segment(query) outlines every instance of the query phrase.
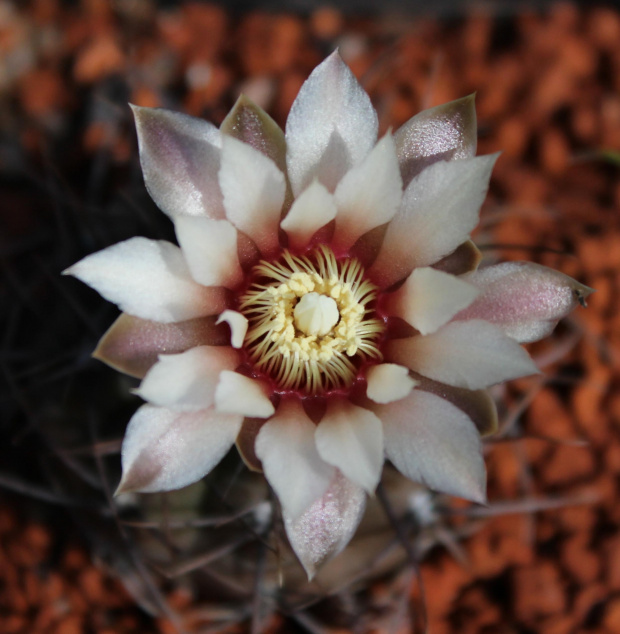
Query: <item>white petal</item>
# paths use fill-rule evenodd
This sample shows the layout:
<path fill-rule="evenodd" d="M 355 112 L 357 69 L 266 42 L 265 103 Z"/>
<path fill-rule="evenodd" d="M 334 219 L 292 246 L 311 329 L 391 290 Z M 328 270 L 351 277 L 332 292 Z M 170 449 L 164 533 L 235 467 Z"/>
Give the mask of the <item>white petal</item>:
<path fill-rule="evenodd" d="M 122 313 L 103 336 L 92 355 L 117 370 L 139 378 L 144 377 L 146 373 L 158 360 L 158 355 L 164 351 L 168 354 L 180 353 L 200 345 L 221 345 L 227 343 L 220 328 L 216 327 L 213 316 L 166 324 L 142 319 Z"/>
<path fill-rule="evenodd" d="M 405 123 L 394 135 L 399 160 L 405 186 L 423 169 L 436 161 L 469 158 L 476 154 L 477 135 L 476 114 L 474 100 L 474 94 L 460 99 L 422 111 Z"/>
<path fill-rule="evenodd" d="M 383 462 L 383 435 L 381 421 L 371 411 L 354 405 L 343 399 L 329 399 L 327 410 L 316 430 L 316 443 L 319 454 L 324 461 L 338 468 L 350 480 L 372 494 L 380 479 Z"/>
<path fill-rule="evenodd" d="M 255 445 L 256 454 L 261 461 L 266 477 L 278 496 L 286 515 L 295 521 L 311 504 L 325 493 L 334 474 L 334 468 L 323 461 L 318 454 L 315 443 L 315 426 L 307 416 L 299 402 L 295 400 L 283 400 L 278 408 L 274 416 L 265 423 L 258 434 Z"/>
<path fill-rule="evenodd" d="M 508 337 L 497 327 L 482 320 L 473 320 L 465 322 L 451 322 L 433 334 L 389 342 L 387 350 L 390 360 L 396 361 L 425 376 L 450 385 L 471 389 L 479 389 L 504 381 L 519 377 L 538 373 L 538 370 L 525 350 L 514 340 Z"/>
<path fill-rule="evenodd" d="M 318 181 L 314 181 L 307 187 L 295 201 L 287 215 L 281 223 L 281 227 L 285 230 L 289 238 L 291 248 L 301 249 L 307 246 L 315 232 L 336 217 L 336 206 L 332 195 Z"/>
<path fill-rule="evenodd" d="M 122 459 L 123 475 L 116 493 L 169 491 L 189 485 L 206 475 L 223 457 L 233 444 L 241 426 L 242 416 L 218 414 L 211 409 L 188 413 L 181 413 L 162 408 L 145 405 L 138 410 L 129 423 L 122 447 Z"/>
<path fill-rule="evenodd" d="M 278 230 L 285 193 L 285 177 L 273 161 L 249 145 L 225 134 L 223 140 L 221 165 L 219 176 L 220 187 L 223 193 L 227 218 L 241 231 L 248 235 L 256 244 L 263 254 L 271 252 L 278 247 Z"/>
<path fill-rule="evenodd" d="M 213 218 L 224 218 L 222 197 L 217 178 L 220 161 L 220 134 L 216 127 L 206 121 L 183 114 L 163 109 L 132 106 L 136 123 L 141 165 L 147 190 L 160 209 L 173 218 L 179 215 L 207 216 Z"/>
<path fill-rule="evenodd" d="M 486 478 L 479 434 L 475 426 L 465 413 L 450 403 L 433 394 L 414 389 L 407 398 L 390 404 L 375 407 L 375 411 L 384 424 L 385 445 L 386 455 L 403 474 L 413 480 L 424 484 L 432 489 L 479 502 L 485 502 Z"/>
<path fill-rule="evenodd" d="M 498 155 L 488 155 L 468 159 L 438 162 L 423 170 L 410 184 L 405 191 L 400 208 L 389 224 L 381 249 L 371 272 L 385 288 L 404 278 L 416 267 L 431 265 L 466 241 L 478 221 L 479 211 L 486 194 L 492 169 Z"/>
<path fill-rule="evenodd" d="M 170 243 L 137 237 L 119 243 L 86 257 L 63 273 L 73 275 L 98 291 L 103 297 L 115 303 L 125 312 L 141 318 L 166 323 L 180 321 L 220 313 L 224 308 L 224 292 L 222 288 L 201 286 L 192 279 L 180 248 Z"/>
<path fill-rule="evenodd" d="M 474 303 L 457 315 L 457 319 L 481 318 L 497 325 L 509 336 L 522 343 L 536 341 L 550 334 L 558 320 L 570 313 L 580 302 L 585 304 L 585 300 L 593 291 L 566 275 L 541 265 L 524 262 L 508 262 L 484 268 L 464 278 L 482 291 L 481 295 Z"/>
<path fill-rule="evenodd" d="M 245 94 L 241 94 L 235 104 L 222 123 L 220 129 L 221 133 L 230 135 L 250 145 L 270 158 L 284 172 L 286 168 L 286 143 L 283 131 L 271 117 Z"/>
<path fill-rule="evenodd" d="M 310 581 L 320 566 L 343 550 L 352 537 L 363 516 L 366 499 L 363 489 L 352 483 L 337 470 L 325 494 L 314 502 L 299 518 L 293 520 L 284 513 L 284 525 L 290 544 L 303 565 Z"/>
<path fill-rule="evenodd" d="M 366 395 L 375 402 L 383 404 L 399 400 L 407 396 L 413 388 L 417 385 L 417 381 L 410 377 L 408 368 L 400 365 L 389 363 L 384 363 L 371 366 L 366 372 L 367 386 Z"/>
<path fill-rule="evenodd" d="M 224 310 L 215 323 L 219 324 L 225 321 L 229 325 L 231 332 L 231 346 L 237 349 L 242 347 L 248 327 L 248 319 L 240 313 L 232 310 Z"/>
<path fill-rule="evenodd" d="M 403 286 L 396 291 L 389 299 L 388 313 L 404 319 L 424 335 L 434 332 L 449 321 L 461 310 L 470 305 L 479 294 L 479 290 L 474 286 L 452 275 L 426 267 L 414 269 Z"/>
<path fill-rule="evenodd" d="M 398 208 L 402 197 L 402 183 L 392 135 L 388 132 L 377 144 L 364 160 L 346 174 L 336 188 L 335 197 L 338 209 L 335 232 L 333 242 L 345 250 L 351 247 L 358 238 L 366 232 L 391 220 Z"/>
<path fill-rule="evenodd" d="M 235 369 L 239 363 L 238 353 L 225 346 L 200 346 L 179 354 L 160 355 L 159 360 L 148 372 L 136 392 L 140 397 L 155 405 L 166 407 L 180 411 L 194 411 L 213 406 L 216 388 L 221 371 Z"/>
<path fill-rule="evenodd" d="M 376 114 L 368 96 L 336 51 L 314 70 L 302 87 L 292 106 L 286 125 L 287 157 L 288 172 L 293 190 L 296 196 L 316 178 L 332 192 L 346 172 L 365 157 L 376 142 L 378 123 Z"/>
<path fill-rule="evenodd" d="M 224 220 L 215 220 L 202 217 L 180 216 L 175 219 L 175 232 L 193 278 L 202 285 L 209 286 L 224 286 L 232 289 L 241 282 L 243 275 L 239 262 L 237 252 L 237 232 L 233 225 Z"/>
<path fill-rule="evenodd" d="M 498 428 L 498 415 L 495 401 L 488 390 L 484 389 L 478 390 L 472 390 L 452 386 L 429 379 L 420 375 L 417 389 L 432 393 L 451 403 L 467 414 L 478 430 L 479 434 L 483 437 L 490 435 L 496 432 Z"/>
<path fill-rule="evenodd" d="M 267 418 L 273 414 L 275 410 L 269 398 L 265 384 L 259 381 L 232 371 L 223 371 L 220 375 L 219 381 L 215 393 L 215 404 L 217 412 L 239 414 L 244 416 L 256 418 Z"/>

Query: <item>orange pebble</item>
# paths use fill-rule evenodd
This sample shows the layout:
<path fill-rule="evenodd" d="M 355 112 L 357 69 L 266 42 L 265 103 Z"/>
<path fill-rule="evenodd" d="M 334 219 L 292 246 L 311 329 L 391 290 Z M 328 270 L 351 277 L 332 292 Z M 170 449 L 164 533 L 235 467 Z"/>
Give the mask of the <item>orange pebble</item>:
<path fill-rule="evenodd" d="M 519 618 L 527 622 L 535 620 L 541 617 L 561 613 L 565 610 L 567 601 L 565 588 L 557 569 L 551 562 L 543 561 L 529 566 L 517 569 L 514 574 L 514 609 Z"/>

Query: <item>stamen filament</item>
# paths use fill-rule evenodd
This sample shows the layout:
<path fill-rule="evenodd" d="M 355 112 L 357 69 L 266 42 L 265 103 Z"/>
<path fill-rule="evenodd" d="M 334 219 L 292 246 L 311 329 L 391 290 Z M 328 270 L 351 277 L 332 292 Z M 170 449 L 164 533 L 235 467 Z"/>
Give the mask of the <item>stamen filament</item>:
<path fill-rule="evenodd" d="M 371 305 L 377 296 L 377 288 L 364 277 L 364 269 L 356 258 L 338 261 L 329 247 L 322 245 L 307 256 L 297 256 L 286 250 L 277 262 L 260 261 L 253 271 L 256 281 L 241 298 L 239 309 L 250 322 L 244 345 L 252 362 L 258 370 L 270 376 L 282 390 L 298 390 L 310 394 L 347 387 L 353 383 L 362 362 L 366 359 L 381 360 L 382 356 L 377 344 L 385 328 L 383 321 L 374 317 Z M 304 311 L 311 310 L 303 319 L 295 308 L 305 295 Z M 314 314 L 314 309 L 328 312 Z M 319 321 L 309 321 L 312 316 Z"/>

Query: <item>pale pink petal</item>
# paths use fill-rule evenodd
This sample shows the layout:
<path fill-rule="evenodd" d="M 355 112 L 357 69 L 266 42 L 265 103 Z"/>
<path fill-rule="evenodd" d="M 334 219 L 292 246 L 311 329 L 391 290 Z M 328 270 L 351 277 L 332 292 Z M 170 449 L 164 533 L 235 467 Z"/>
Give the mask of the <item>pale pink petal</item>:
<path fill-rule="evenodd" d="M 234 370 L 239 363 L 239 354 L 229 347 L 200 346 L 179 354 L 161 355 L 158 362 L 149 370 L 136 393 L 142 398 L 155 405 L 182 411 L 194 411 L 211 407 L 214 402 L 216 387 L 222 370 Z"/>
<path fill-rule="evenodd" d="M 389 132 L 377 144 L 361 163 L 350 170 L 339 183 L 334 194 L 338 209 L 333 243 L 345 250 L 350 248 L 361 235 L 374 228 L 388 222 L 396 212 L 402 199 L 402 184 L 392 136 Z"/>
<path fill-rule="evenodd" d="M 151 196 L 160 209 L 173 218 L 179 215 L 205 216 L 213 218 L 225 218 L 222 197 L 217 178 L 220 161 L 220 133 L 211 123 L 197 118 L 163 109 L 132 106 L 136 123 L 140 158 L 145 184 Z"/>
<path fill-rule="evenodd" d="M 409 394 L 412 389 L 416 386 L 417 382 L 409 376 L 409 369 L 400 365 L 390 363 L 374 364 L 366 371 L 367 387 L 366 393 L 369 398 L 377 403 L 383 404 L 402 399 Z"/>
<path fill-rule="evenodd" d="M 334 191 L 339 181 L 350 168 L 360 162 L 370 151 L 376 142 L 378 125 L 377 116 L 367 95 L 336 51 L 332 54 L 313 71 L 302 87 L 292 106 L 286 125 L 287 157 L 288 172 L 294 194 L 298 195 L 316 178 L 330 190 Z"/>
<path fill-rule="evenodd" d="M 336 215 L 336 208 L 333 196 L 327 190 L 324 186 L 315 180 L 304 190 L 294 202 L 288 214 L 281 223 L 281 227 L 287 234 L 289 238 L 289 245 L 295 249 L 302 249 L 306 247 L 317 230 L 333 220 Z"/>
<path fill-rule="evenodd" d="M 199 480 L 217 465 L 233 444 L 242 422 L 242 416 L 219 414 L 211 410 L 183 413 L 162 408 L 145 405 L 138 410 L 129 423 L 122 447 L 122 461 L 123 475 L 116 494 L 128 492 L 150 492 L 167 491 L 181 488 Z"/>
<path fill-rule="evenodd" d="M 170 354 L 179 353 L 199 345 L 226 345 L 230 339 L 226 326 L 216 326 L 214 315 L 175 323 L 166 324 L 142 319 L 122 313 L 99 341 L 93 356 L 119 371 L 141 378 L 157 362 L 159 354 Z"/>
<path fill-rule="evenodd" d="M 433 394 L 415 389 L 404 399 L 385 405 L 376 405 L 374 410 L 383 422 L 386 455 L 403 474 L 414 481 L 423 483 L 431 489 L 479 502 L 485 502 L 486 477 L 480 439 L 477 429 L 465 413 L 447 401 Z"/>
<path fill-rule="evenodd" d="M 472 320 L 465 322 L 451 322 L 433 334 L 392 341 L 387 345 L 386 356 L 389 360 L 400 363 L 429 378 L 458 387 L 470 389 L 479 389 L 504 381 L 540 372 L 525 350 L 514 340 L 508 337 L 497 327 L 482 320 Z"/>
<path fill-rule="evenodd" d="M 139 236 L 116 244 L 86 257 L 68 269 L 63 273 L 73 275 L 99 292 L 104 298 L 117 304 L 124 312 L 145 319 L 166 323 L 186 320 L 222 312 L 225 306 L 224 288 L 216 287 L 205 287 L 195 282 L 191 276 L 181 250 L 173 244 L 163 241 L 153 241 Z"/>
<path fill-rule="evenodd" d="M 477 133 L 476 114 L 474 100 L 474 94 L 460 99 L 422 111 L 405 123 L 395 134 L 395 140 L 402 176 L 405 186 L 419 173 L 431 164 L 440 160 L 460 159 L 473 157 L 476 153 Z"/>
<path fill-rule="evenodd" d="M 285 194 L 285 177 L 272 160 L 251 146 L 225 134 L 222 140 L 222 155 L 219 176 L 220 187 L 223 193 L 227 218 L 241 231 L 249 236 L 264 255 L 271 253 L 278 247 L 278 231 Z"/>
<path fill-rule="evenodd" d="M 256 149 L 273 161 L 282 172 L 286 172 L 286 143 L 283 131 L 267 113 L 247 96 L 242 94 L 220 126 L 220 132 L 232 136 Z"/>
<path fill-rule="evenodd" d="M 287 516 L 294 520 L 309 508 L 311 504 L 325 493 L 334 474 L 335 468 L 321 460 L 315 445 L 315 426 L 306 415 L 299 401 L 295 399 L 282 401 L 275 414 L 261 429 L 257 437 L 255 447 L 256 455 L 261 461 L 266 478 L 275 491 Z"/>
<path fill-rule="evenodd" d="M 233 225 L 225 220 L 216 220 L 202 217 L 180 216 L 175 219 L 175 231 L 189 269 L 192 276 L 197 282 L 205 286 L 222 286 L 233 289 L 243 280 L 243 273 L 239 264 L 237 248 L 237 232 Z"/>
<path fill-rule="evenodd" d="M 231 333 L 231 346 L 239 350 L 242 347 L 248 327 L 248 319 L 239 312 L 231 310 L 224 310 L 217 319 L 216 324 L 226 322 L 229 326 Z"/>
<path fill-rule="evenodd" d="M 383 435 L 381 421 L 371 411 L 354 405 L 348 400 L 336 398 L 328 399 L 326 412 L 316 429 L 316 442 L 318 453 L 324 461 L 338 468 L 347 478 L 367 491 L 373 493 L 380 479 L 383 462 Z"/>
<path fill-rule="evenodd" d="M 387 287 L 405 278 L 416 267 L 432 265 L 468 239 L 470 233 L 478 222 L 479 212 L 487 191 L 490 177 L 497 155 L 488 155 L 469 159 L 438 162 L 425 169 L 413 180 L 405 191 L 400 208 L 389 224 L 380 252 L 370 271 L 382 286 Z"/>
<path fill-rule="evenodd" d="M 226 370 L 221 372 L 215 392 L 215 405 L 217 412 L 238 414 L 249 417 L 262 418 L 267 418 L 273 414 L 275 410 L 268 396 L 268 389 L 265 383 L 231 371 Z"/>
<path fill-rule="evenodd" d="M 423 267 L 414 270 L 401 287 L 389 297 L 387 309 L 390 314 L 403 318 L 424 335 L 434 332 L 449 321 L 461 310 L 470 305 L 479 294 L 479 290 L 474 286 L 452 275 L 427 267 Z"/>
<path fill-rule="evenodd" d="M 480 296 L 468 307 L 457 315 L 456 319 L 464 319 L 481 318 L 497 325 L 509 336 L 522 343 L 536 341 L 550 334 L 559 320 L 567 315 L 580 303 L 585 303 L 585 299 L 593 292 L 590 288 L 559 272 L 538 264 L 523 262 L 507 262 L 484 268 L 463 278 L 479 288 L 481 292 Z"/>
<path fill-rule="evenodd" d="M 323 496 L 313 502 L 309 508 L 295 520 L 284 514 L 284 523 L 287 536 L 292 547 L 311 581 L 320 566 L 343 550 L 353 536 L 363 516 L 366 502 L 366 496 L 362 488 L 354 484 L 336 470 L 332 481 Z"/>

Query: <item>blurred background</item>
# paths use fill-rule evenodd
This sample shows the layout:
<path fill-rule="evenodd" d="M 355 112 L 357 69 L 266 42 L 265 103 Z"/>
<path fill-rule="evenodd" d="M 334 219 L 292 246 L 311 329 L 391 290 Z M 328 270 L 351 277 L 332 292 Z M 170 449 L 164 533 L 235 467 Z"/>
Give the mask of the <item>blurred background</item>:
<path fill-rule="evenodd" d="M 0 631 L 4 633 L 341 632 L 413 632 L 426 615 L 431 634 L 563 634 L 620 632 L 620 403 L 618 359 L 620 340 L 620 14 L 613 4 L 552 2 L 383 1 L 355 0 L 340 3 L 239 1 L 215 3 L 138 0 L 0 0 Z M 134 383 L 89 357 L 97 341 L 118 314 L 115 308 L 79 282 L 60 277 L 60 272 L 83 256 L 134 235 L 173 240 L 171 222 L 151 203 L 142 182 L 129 103 L 172 108 L 219 123 L 243 91 L 283 125 L 295 95 L 312 69 L 336 47 L 369 93 L 379 114 L 381 131 L 398 127 L 419 110 L 476 92 L 480 154 L 501 150 L 477 239 L 488 259 L 528 259 L 552 266 L 596 289 L 587 309 L 578 309 L 548 342 L 529 347 L 546 374 L 514 382 L 498 392 L 501 433 L 487 443 L 490 506 L 482 510 L 386 481 L 401 535 L 413 547 L 406 550 L 380 508 L 375 511 L 387 558 L 369 558 L 348 577 L 346 557 L 318 586 L 289 585 L 279 589 L 262 546 L 276 535 L 254 514 L 239 513 L 239 500 L 262 499 L 261 485 L 241 473 L 233 456 L 204 484 L 179 497 L 144 496 L 121 507 L 110 499 L 118 480 L 120 438 L 139 400 L 128 392 Z"/>

